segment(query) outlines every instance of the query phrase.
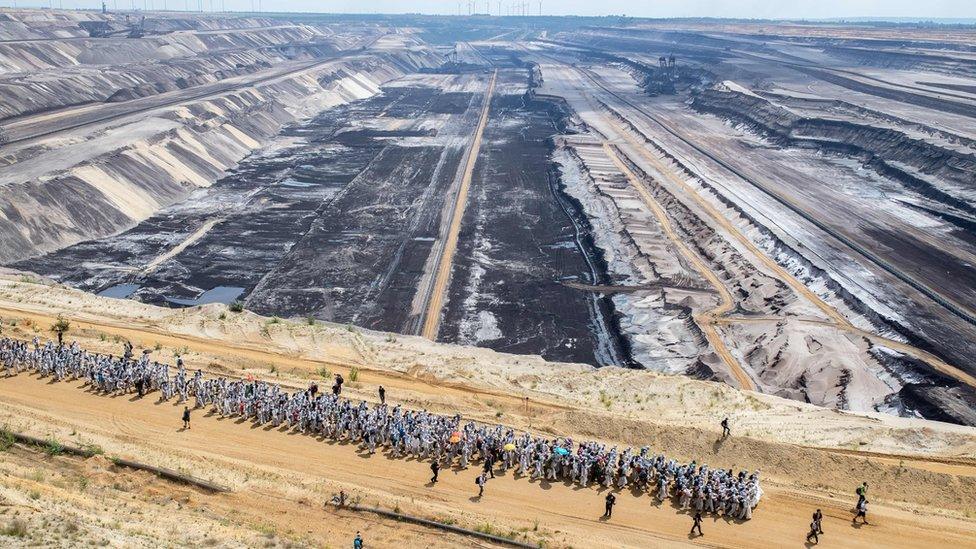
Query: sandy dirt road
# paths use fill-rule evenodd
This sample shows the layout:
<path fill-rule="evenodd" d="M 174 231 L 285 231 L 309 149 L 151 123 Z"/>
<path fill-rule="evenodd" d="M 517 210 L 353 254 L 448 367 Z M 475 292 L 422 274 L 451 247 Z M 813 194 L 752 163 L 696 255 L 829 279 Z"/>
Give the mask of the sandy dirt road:
<path fill-rule="evenodd" d="M 690 517 L 667 504 L 657 507 L 647 495 L 618 494 L 618 505 L 611 520 L 600 520 L 604 490 L 579 488 L 561 483 L 536 482 L 506 474 L 489 481 L 484 498 L 476 498 L 475 469 L 445 471 L 436 485 L 428 485 L 428 464 L 411 460 L 394 460 L 380 454 L 369 456 L 349 444 L 318 441 L 312 437 L 254 426 L 241 420 L 196 414 L 191 431 L 180 432 L 179 407 L 169 403 L 156 403 L 154 398 L 106 397 L 86 392 L 79 383 L 53 383 L 25 374 L 0 380 L 0 409 L 7 420 L 29 418 L 33 424 L 54 424 L 138 446 L 148 462 L 164 460 L 173 455 L 195 459 L 204 476 L 238 465 L 298 474 L 306 482 L 339 482 L 385 502 L 411 501 L 435 515 L 474 517 L 505 528 L 538 528 L 551 532 L 553 545 L 606 547 L 610 538 L 617 547 L 674 547 L 691 543 L 719 547 L 794 547 L 802 543 L 811 510 L 820 507 L 826 513 L 824 547 L 976 547 L 976 527 L 971 523 L 874 506 L 871 511 L 871 525 L 856 527 L 849 522 L 850 502 L 771 486 L 751 521 L 738 524 L 710 517 L 705 521 L 703 538 L 689 539 Z M 243 481 L 234 489 L 247 491 Z"/>
<path fill-rule="evenodd" d="M 443 247 L 440 252 L 434 279 L 430 288 L 421 333 L 424 337 L 434 340 L 437 336 L 444 299 L 450 279 L 451 272 L 462 222 L 467 204 L 467 197 L 481 145 L 483 133 L 488 121 L 492 98 L 497 78 L 497 69 L 490 77 L 485 93 L 481 116 L 465 161 L 460 183 L 446 230 L 446 235 L 441 237 Z"/>

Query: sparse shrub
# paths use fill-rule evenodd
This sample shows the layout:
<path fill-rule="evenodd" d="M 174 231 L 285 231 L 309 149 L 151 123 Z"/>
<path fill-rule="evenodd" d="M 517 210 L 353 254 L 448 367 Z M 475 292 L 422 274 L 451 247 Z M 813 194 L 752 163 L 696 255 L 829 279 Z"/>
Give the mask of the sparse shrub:
<path fill-rule="evenodd" d="M 33 490 L 28 493 L 28 497 L 32 500 L 37 501 L 40 497 L 40 492 L 36 490 Z"/>
<path fill-rule="evenodd" d="M 244 308 L 243 302 L 239 301 L 234 301 L 227 307 L 231 312 L 238 313 L 243 312 Z"/>
<path fill-rule="evenodd" d="M 158 342 L 157 341 L 154 345 L 154 350 L 158 352 L 159 351 L 162 349 L 162 344 Z"/>
<path fill-rule="evenodd" d="M 306 321 L 309 326 L 315 326 L 317 321 L 316 320 L 314 316 L 310 315 L 306 316 Z"/>
<path fill-rule="evenodd" d="M 56 321 L 52 326 L 51 331 L 62 335 L 70 330 L 70 322 L 66 318 L 59 314 Z"/>
<path fill-rule="evenodd" d="M 226 312 L 221 312 L 219 316 L 218 315 L 218 319 L 222 321 L 225 320 L 226 320 L 227 317 Z M 211 538 L 206 538 L 209 539 L 213 539 Z"/>
<path fill-rule="evenodd" d="M 19 519 L 15 519 L 2 531 L 3 535 L 20 538 L 26 537 L 28 533 L 28 527 L 25 521 Z"/>
<path fill-rule="evenodd" d="M 45 452 L 50 456 L 56 456 L 60 455 L 64 453 L 64 448 L 62 444 L 55 439 L 52 438 L 47 441 L 45 447 Z"/>
<path fill-rule="evenodd" d="M 12 432 L 3 427 L 0 431 L 0 451 L 6 451 L 10 449 L 15 443 L 15 439 Z"/>
<path fill-rule="evenodd" d="M 350 370 L 349 373 L 349 381 L 355 382 L 358 381 L 359 377 L 359 372 L 360 374 L 358 367 L 353 366 Z"/>
<path fill-rule="evenodd" d="M 490 523 L 486 522 L 486 523 L 476 526 L 475 529 L 477 531 L 485 534 L 490 535 L 500 536 L 502 534 Z"/>
<path fill-rule="evenodd" d="M 332 374 L 330 370 L 328 368 L 324 367 L 320 367 L 317 373 L 321 378 L 326 379 L 330 379 L 332 378 Z"/>

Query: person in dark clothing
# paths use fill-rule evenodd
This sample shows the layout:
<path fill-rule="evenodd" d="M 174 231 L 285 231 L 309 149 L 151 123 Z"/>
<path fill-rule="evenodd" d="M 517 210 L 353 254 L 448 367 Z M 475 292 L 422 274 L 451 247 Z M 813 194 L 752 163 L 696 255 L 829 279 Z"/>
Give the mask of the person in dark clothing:
<path fill-rule="evenodd" d="M 364 545 L 363 539 L 362 538 L 360 532 L 357 531 L 356 536 L 354 539 L 353 545 L 354 549 L 363 549 Z"/>
<path fill-rule="evenodd" d="M 494 455 L 490 452 L 488 452 L 485 457 L 484 466 L 484 472 L 486 475 L 490 475 L 490 478 L 496 478 L 493 471 L 495 460 Z"/>
<path fill-rule="evenodd" d="M 479 498 L 483 496 L 484 487 L 487 479 L 484 473 L 483 473 L 477 477 L 475 481 L 476 485 L 479 487 L 479 491 L 478 496 Z"/>
<path fill-rule="evenodd" d="M 380 400 L 381 404 L 385 404 L 385 396 L 386 392 L 384 387 L 381 385 L 378 390 Z"/>
<path fill-rule="evenodd" d="M 693 518 L 693 525 L 688 535 L 693 535 L 697 529 L 698 536 L 703 536 L 703 533 L 701 529 L 702 516 L 700 511 L 697 511 Z"/>
<path fill-rule="evenodd" d="M 819 544 L 818 529 L 818 524 L 816 520 L 813 520 L 810 525 L 810 530 L 806 537 L 806 541 L 810 542 L 812 538 L 814 543 Z"/>
<path fill-rule="evenodd" d="M 722 438 L 727 438 L 731 434 L 729 426 L 729 418 L 725 417 L 721 422 L 721 426 L 723 430 Z"/>
<path fill-rule="evenodd" d="M 821 510 L 817 509 L 813 516 L 813 520 L 816 525 L 816 529 L 818 534 L 823 534 L 822 526 L 823 514 Z"/>
<path fill-rule="evenodd" d="M 313 400 L 318 392 L 318 386 L 316 383 L 312 383 L 308 389 L 309 395 Z"/>
<path fill-rule="evenodd" d="M 188 407 L 184 407 L 182 415 L 183 427 L 184 429 L 189 430 L 190 428 L 190 411 Z"/>
<path fill-rule="evenodd" d="M 612 516 L 612 509 L 615 503 L 616 498 L 613 493 L 608 493 L 605 499 L 605 512 L 603 516 L 609 518 Z"/>
<path fill-rule="evenodd" d="M 866 517 L 867 507 L 868 502 L 865 498 L 858 503 L 856 510 L 856 514 L 853 520 L 853 523 L 856 523 L 858 518 L 861 518 L 864 524 L 868 524 Z"/>
<path fill-rule="evenodd" d="M 144 381 L 142 377 L 140 377 L 136 379 L 136 383 L 135 383 L 137 391 L 138 397 L 141 398 L 144 396 Z"/>
<path fill-rule="evenodd" d="M 433 474 L 433 475 L 430 481 L 432 483 L 436 483 L 438 480 L 438 475 L 440 467 L 439 462 L 436 460 L 431 463 L 430 468 Z"/>

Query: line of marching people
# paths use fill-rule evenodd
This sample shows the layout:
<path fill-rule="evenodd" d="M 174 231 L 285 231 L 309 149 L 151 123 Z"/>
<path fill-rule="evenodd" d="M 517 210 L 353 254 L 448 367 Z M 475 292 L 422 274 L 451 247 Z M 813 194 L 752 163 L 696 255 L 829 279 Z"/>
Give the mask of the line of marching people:
<path fill-rule="evenodd" d="M 342 380 L 339 376 L 331 392 L 320 392 L 315 384 L 304 390 L 290 392 L 271 382 L 204 376 L 201 371 L 188 372 L 179 358 L 174 367 L 154 360 L 148 351 L 135 358 L 128 343 L 119 356 L 90 353 L 75 343 L 64 345 L 0 338 L 0 364 L 9 376 L 26 369 L 56 380 L 84 379 L 90 388 L 108 394 L 136 393 L 144 395 L 158 391 L 161 401 L 175 400 L 197 408 L 212 408 L 218 415 L 243 417 L 256 423 L 292 429 L 337 440 L 352 440 L 371 453 L 384 448 L 394 459 L 409 456 L 432 461 L 436 483 L 436 470 L 444 466 L 468 467 L 475 461 L 484 466 L 478 490 L 483 493 L 485 482 L 498 471 L 514 470 L 514 474 L 537 479 L 572 482 L 585 487 L 596 484 L 606 487 L 639 489 L 662 501 L 674 498 L 678 506 L 695 514 L 712 513 L 748 521 L 763 494 L 758 473 L 713 468 L 696 462 L 682 463 L 651 451 L 648 447 L 619 449 L 594 441 L 576 441 L 567 437 L 544 438 L 499 425 L 490 426 L 462 420 L 461 415 L 447 416 L 387 405 L 384 397 L 378 406 L 341 397 Z M 189 427 L 189 408 L 183 415 L 185 427 Z"/>

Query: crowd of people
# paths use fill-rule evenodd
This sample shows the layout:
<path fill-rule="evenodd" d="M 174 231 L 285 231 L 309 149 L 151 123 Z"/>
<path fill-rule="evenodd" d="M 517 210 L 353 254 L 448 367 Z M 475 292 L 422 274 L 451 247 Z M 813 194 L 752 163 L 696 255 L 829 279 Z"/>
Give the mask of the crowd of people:
<path fill-rule="evenodd" d="M 670 499 L 693 514 L 710 513 L 748 521 L 763 494 L 758 473 L 714 468 L 694 461 L 682 463 L 644 447 L 639 449 L 611 447 L 596 441 L 576 441 L 567 437 L 545 438 L 499 425 L 487 425 L 421 410 L 405 410 L 401 405 L 371 404 L 342 397 L 342 378 L 337 376 L 331 392 L 319 391 L 316 384 L 291 393 L 274 383 L 259 380 L 204 376 L 200 370 L 189 372 L 179 358 L 173 366 L 155 360 L 147 350 L 136 358 L 129 343 L 119 356 L 91 353 L 74 343 L 67 344 L 0 338 L 0 363 L 8 376 L 27 369 L 55 380 L 84 380 L 91 389 L 105 394 L 158 393 L 161 400 L 185 403 L 184 428 L 189 428 L 189 408 L 212 408 L 217 415 L 242 417 L 262 425 L 283 426 L 310 434 L 353 441 L 372 454 L 385 448 L 394 459 L 408 456 L 432 461 L 435 482 L 439 468 L 456 466 L 464 469 L 480 462 L 479 493 L 483 493 L 486 482 L 498 472 L 513 470 L 516 475 L 551 481 L 568 481 L 585 487 L 596 484 L 610 488 L 640 490 L 663 502 Z"/>

